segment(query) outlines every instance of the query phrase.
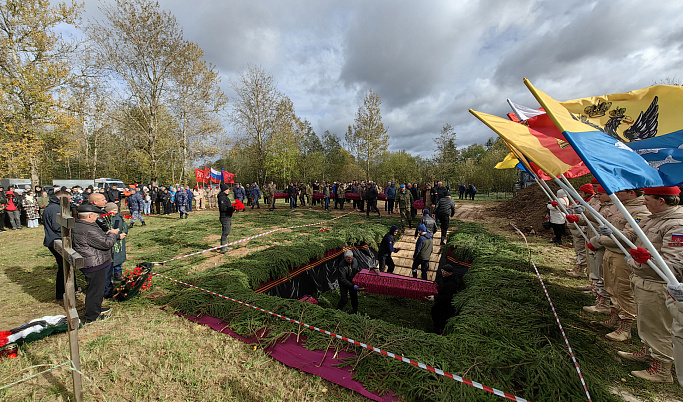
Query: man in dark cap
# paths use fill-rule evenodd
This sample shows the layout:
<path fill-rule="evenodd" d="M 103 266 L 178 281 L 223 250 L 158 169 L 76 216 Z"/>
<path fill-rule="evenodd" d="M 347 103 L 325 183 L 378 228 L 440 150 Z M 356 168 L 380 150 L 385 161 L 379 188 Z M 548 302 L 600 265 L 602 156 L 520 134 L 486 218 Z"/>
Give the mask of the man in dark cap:
<path fill-rule="evenodd" d="M 354 277 L 360 270 L 358 263 L 355 259 L 351 250 L 347 250 L 344 254 L 344 259 L 338 267 L 338 283 L 341 296 L 337 307 L 340 311 L 348 302 L 348 295 L 350 294 L 352 309 L 353 314 L 357 313 L 358 307 L 358 291 L 363 289 L 352 283 Z"/>
<path fill-rule="evenodd" d="M 433 248 L 433 241 L 431 233 L 427 232 L 425 225 L 423 224 L 417 227 L 416 231 L 420 236 L 416 243 L 415 250 L 413 255 L 412 274 L 414 278 L 417 278 L 417 268 L 420 267 L 421 273 L 421 279 L 426 280 L 428 279 L 427 274 Z"/>
<path fill-rule="evenodd" d="M 220 183 L 220 192 L 218 195 L 218 200 L 219 218 L 222 226 L 221 245 L 227 244 L 227 237 L 230 233 L 231 225 L 231 219 L 234 209 L 228 195 L 230 190 L 228 185 L 224 183 Z M 228 252 L 228 246 L 222 248 L 220 252 L 224 254 Z"/>
<path fill-rule="evenodd" d="M 399 251 L 399 249 L 394 247 L 394 238 L 398 233 L 399 227 L 393 224 L 390 228 L 387 234 L 383 238 L 379 248 L 378 258 L 379 260 L 379 271 L 384 272 L 386 267 L 388 273 L 393 273 L 395 266 L 391 254 Z"/>
<path fill-rule="evenodd" d="M 464 289 L 465 285 L 463 279 L 464 274 L 468 271 L 466 267 L 456 269 L 450 265 L 444 265 L 441 269 L 443 279 L 438 287 L 438 294 L 426 297 L 426 299 L 434 302 L 431 312 L 434 325 L 434 329 L 437 334 L 442 334 L 447 321 L 455 312 L 452 302 L 453 295 Z"/>
<path fill-rule="evenodd" d="M 73 249 L 79 253 L 84 259 L 84 266 L 81 270 L 85 277 L 88 285 L 86 292 L 84 323 L 89 323 L 102 318 L 109 312 L 109 308 L 101 308 L 104 295 L 106 282 L 106 272 L 112 263 L 111 249 L 117 240 L 125 238 L 125 233 L 119 233 L 120 229 L 112 229 L 104 233 L 96 223 L 102 212 L 99 208 L 91 204 L 82 205 L 77 209 L 78 215 L 72 234 L 73 240 Z"/>

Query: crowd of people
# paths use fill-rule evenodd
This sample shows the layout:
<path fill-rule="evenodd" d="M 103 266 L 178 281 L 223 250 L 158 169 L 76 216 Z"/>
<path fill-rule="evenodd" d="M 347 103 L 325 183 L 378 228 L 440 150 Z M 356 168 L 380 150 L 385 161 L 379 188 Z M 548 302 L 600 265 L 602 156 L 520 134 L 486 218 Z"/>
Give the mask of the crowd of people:
<path fill-rule="evenodd" d="M 283 195 L 271 181 L 262 192 L 256 183 L 230 186 L 226 184 L 189 187 L 178 185 L 172 186 L 134 185 L 119 189 L 115 183 L 106 188 L 82 187 L 77 185 L 70 188 L 57 186 L 28 188 L 9 187 L 7 192 L 0 186 L 0 230 L 4 231 L 5 218 L 12 230 L 44 226 L 44 244 L 54 256 L 57 267 L 55 290 L 56 299 L 61 300 L 65 294 L 63 258 L 54 245 L 54 241 L 61 238 L 61 228 L 57 216 L 61 211 L 60 200 L 67 199 L 73 216 L 77 217 L 75 226 L 72 232 L 73 248 L 84 257 L 84 266 L 81 271 L 86 281 L 84 322 L 88 323 L 105 318 L 111 309 L 102 307 L 103 299 L 114 297 L 116 286 L 123 281 L 123 265 L 126 260 L 126 236 L 136 224 L 146 226 L 145 216 L 179 214 L 179 219 L 186 219 L 192 210 L 218 209 L 222 229 L 221 244 L 226 245 L 233 213 L 248 207 L 259 209 L 261 197 L 271 211 L 275 208 L 275 200 Z M 440 222 L 444 241 L 450 217 L 455 213 L 454 204 L 448 187 L 439 182 L 421 187 L 416 183 L 397 184 L 390 182 L 383 188 L 373 181 L 328 182 L 316 182 L 306 184 L 293 182 L 284 189 L 286 205 L 293 209 L 307 206 L 311 209 L 318 205 L 324 210 L 349 208 L 358 212 L 382 214 L 376 204 L 382 193 L 385 200 L 384 211 L 388 214 L 400 214 L 401 231 L 412 227 L 418 211 L 422 212 L 416 229 L 417 246 L 414 257 L 413 276 L 417 278 L 419 269 L 424 280 L 432 249 L 432 240 Z M 388 266 L 390 273 L 394 266 L 390 253 L 398 250 L 391 248 L 389 253 L 380 259 L 381 270 Z M 356 289 L 352 289 L 350 294 L 354 311 L 357 307 Z M 399 226 L 392 226 L 391 234 L 397 235 Z M 219 251 L 226 254 L 230 249 L 225 245 Z M 339 288 L 344 289 L 344 283 L 341 279 Z M 353 270 L 344 271 L 352 277 Z M 430 214 L 430 206 L 436 219 Z M 130 215 L 124 215 L 126 208 Z"/>
<path fill-rule="evenodd" d="M 596 179 L 579 187 L 578 195 L 613 226 L 606 225 L 578 202 L 571 202 L 565 190 L 558 190 L 555 199 L 547 205 L 550 212 L 550 221 L 555 235 L 553 242 L 561 245 L 566 222 L 569 226 L 576 257 L 575 266 L 566 274 L 579 278 L 589 278 L 590 283 L 577 288 L 596 296 L 595 304 L 582 308 L 589 313 L 609 314 L 609 318 L 595 324 L 608 328 L 607 339 L 616 342 L 631 341 L 632 327 L 636 326 L 642 346 L 638 352 L 618 351 L 620 358 L 650 365 L 645 369 L 630 372 L 634 376 L 653 382 L 673 383 L 672 368 L 675 361 L 680 368 L 677 372 L 678 382 L 683 386 L 683 291 L 669 286 L 653 267 L 652 258 L 646 246 L 624 215 Z M 615 196 L 671 269 L 679 282 L 683 281 L 683 207 L 679 206 L 680 200 L 680 187 L 656 187 L 641 189 L 629 189 L 616 192 Z M 635 249 L 630 247 L 614 232 L 613 227 L 636 245 Z"/>

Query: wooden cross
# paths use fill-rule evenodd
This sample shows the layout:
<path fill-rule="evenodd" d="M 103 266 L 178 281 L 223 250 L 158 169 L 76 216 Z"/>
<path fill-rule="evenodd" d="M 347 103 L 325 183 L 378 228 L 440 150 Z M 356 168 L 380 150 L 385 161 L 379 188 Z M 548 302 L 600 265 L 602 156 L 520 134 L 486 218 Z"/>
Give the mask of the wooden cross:
<path fill-rule="evenodd" d="M 65 293 L 63 298 L 67 318 L 71 360 L 75 368 L 72 372 L 74 391 L 74 395 L 77 402 L 82 402 L 82 383 L 80 357 L 78 339 L 79 316 L 76 307 L 74 269 L 78 269 L 83 268 L 83 257 L 72 248 L 71 230 L 75 227 L 75 218 L 71 216 L 70 203 L 70 197 L 60 197 L 61 213 L 57 215 L 57 219 L 61 227 L 61 239 L 54 240 L 54 248 L 63 257 L 64 281 L 64 285 Z"/>

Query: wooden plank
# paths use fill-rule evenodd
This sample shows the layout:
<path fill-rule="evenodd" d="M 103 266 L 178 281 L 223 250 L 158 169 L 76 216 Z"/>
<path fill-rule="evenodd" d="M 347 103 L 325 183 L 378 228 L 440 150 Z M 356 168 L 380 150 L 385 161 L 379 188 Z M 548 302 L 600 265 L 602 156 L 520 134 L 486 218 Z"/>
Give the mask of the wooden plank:
<path fill-rule="evenodd" d="M 62 213 L 58 213 L 57 216 L 57 221 L 61 226 L 66 227 L 72 230 L 75 226 L 75 220 L 72 216 L 68 215 L 63 215 Z"/>
<path fill-rule="evenodd" d="M 56 239 L 54 242 L 54 248 L 68 263 L 71 266 L 75 269 L 80 269 L 84 267 L 84 260 L 82 256 L 77 252 L 71 248 L 64 250 L 63 248 L 63 244 L 61 239 Z"/>
<path fill-rule="evenodd" d="M 75 282 L 74 267 L 83 268 L 83 258 L 76 251 L 72 249 L 71 231 L 75 224 L 75 220 L 71 217 L 70 202 L 69 197 L 62 197 L 60 200 L 61 214 L 58 215 L 58 219 L 61 225 L 61 232 L 62 238 L 59 242 L 60 253 L 63 258 L 64 274 L 64 285 L 65 289 L 64 302 L 68 325 L 70 353 L 71 360 L 76 370 L 72 370 L 72 379 L 74 390 L 74 399 L 78 402 L 82 402 L 83 398 L 80 355 L 78 339 L 78 332 L 79 320 L 76 305 L 74 284 Z"/>

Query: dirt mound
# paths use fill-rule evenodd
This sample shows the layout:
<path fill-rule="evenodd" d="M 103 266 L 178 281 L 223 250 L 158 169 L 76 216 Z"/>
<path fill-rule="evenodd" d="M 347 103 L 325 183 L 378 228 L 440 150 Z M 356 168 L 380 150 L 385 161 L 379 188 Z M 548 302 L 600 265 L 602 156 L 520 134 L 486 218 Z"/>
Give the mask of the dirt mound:
<path fill-rule="evenodd" d="M 502 218 L 508 219 L 524 232 L 529 234 L 532 230 L 537 234 L 545 234 L 552 235 L 552 231 L 543 228 L 542 224 L 547 211 L 548 198 L 538 184 L 533 184 L 528 187 L 520 191 L 512 198 L 487 210 L 491 215 Z M 560 187 L 553 183 L 548 183 L 554 194 Z"/>

